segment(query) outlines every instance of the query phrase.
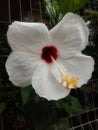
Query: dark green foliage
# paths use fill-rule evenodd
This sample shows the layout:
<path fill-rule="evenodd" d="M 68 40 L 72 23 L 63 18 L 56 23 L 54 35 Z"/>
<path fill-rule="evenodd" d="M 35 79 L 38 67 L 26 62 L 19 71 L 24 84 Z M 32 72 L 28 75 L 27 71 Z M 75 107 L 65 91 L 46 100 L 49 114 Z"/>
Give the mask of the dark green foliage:
<path fill-rule="evenodd" d="M 6 35 L 2 33 L 0 33 L 0 55 L 4 55 L 9 54 L 10 50 L 10 48 L 8 44 L 7 43 Z"/>
<path fill-rule="evenodd" d="M 70 95 L 68 96 L 64 99 L 63 100 L 59 100 L 57 103 L 58 106 L 59 104 L 59 107 L 64 109 L 65 111 L 66 113 L 67 111 L 68 115 L 73 115 L 71 114 L 79 113 L 83 112 L 83 109 L 80 104 L 76 98 Z"/>
<path fill-rule="evenodd" d="M 29 103 L 29 102 L 33 100 L 33 98 L 35 95 L 35 93 L 32 87 L 33 86 L 27 86 L 29 87 L 21 88 L 21 94 L 23 105 L 24 107 L 24 105 Z"/>
<path fill-rule="evenodd" d="M 0 114 L 2 114 L 6 107 L 6 103 L 5 102 L 1 102 L 0 105 Z"/>
<path fill-rule="evenodd" d="M 98 29 L 94 27 L 90 29 L 89 43 L 89 44 L 83 52 L 84 54 L 89 55 L 93 57 L 95 62 L 93 75 L 92 76 L 93 79 L 97 79 L 98 77 Z"/>

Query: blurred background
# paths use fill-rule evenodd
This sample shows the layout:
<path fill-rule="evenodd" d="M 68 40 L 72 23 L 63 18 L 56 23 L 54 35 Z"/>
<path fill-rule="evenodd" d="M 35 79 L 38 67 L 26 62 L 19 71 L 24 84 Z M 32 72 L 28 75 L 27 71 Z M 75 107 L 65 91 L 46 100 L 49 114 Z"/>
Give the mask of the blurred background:
<path fill-rule="evenodd" d="M 64 0 L 0 0 L 0 130 L 98 130 L 98 73 L 98 0 L 68 0 L 70 1 Z M 93 57 L 95 61 L 94 71 L 90 80 L 79 89 L 71 91 L 70 95 L 63 99 L 56 101 L 48 101 L 40 97 L 36 94 L 31 86 L 24 88 L 20 88 L 16 87 L 8 80 L 8 76 L 5 69 L 5 62 L 7 58 L 11 51 L 11 50 L 7 42 L 6 31 L 7 33 L 8 25 L 15 21 L 36 22 L 40 22 L 45 23 L 48 27 L 50 29 L 56 25 L 62 18 L 67 12 L 73 12 L 81 16 L 86 22 L 91 21 L 89 28 L 90 33 L 89 38 L 89 43 L 85 50 L 83 50 L 83 54 L 89 55 Z"/>

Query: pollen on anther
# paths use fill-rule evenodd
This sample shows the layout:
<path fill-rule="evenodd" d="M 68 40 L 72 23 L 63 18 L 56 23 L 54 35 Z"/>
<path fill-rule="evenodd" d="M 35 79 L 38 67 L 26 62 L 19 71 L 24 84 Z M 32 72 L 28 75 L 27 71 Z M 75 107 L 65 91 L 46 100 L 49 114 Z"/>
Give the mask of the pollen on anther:
<path fill-rule="evenodd" d="M 68 90 L 70 89 L 70 85 L 73 87 L 71 88 L 77 89 L 78 87 L 78 81 L 79 79 L 75 77 L 69 77 L 68 71 L 67 74 L 64 74 L 62 75 L 61 84 L 63 86 Z"/>
<path fill-rule="evenodd" d="M 78 78 L 72 77 L 70 80 L 70 84 L 72 84 L 75 89 L 78 87 Z"/>

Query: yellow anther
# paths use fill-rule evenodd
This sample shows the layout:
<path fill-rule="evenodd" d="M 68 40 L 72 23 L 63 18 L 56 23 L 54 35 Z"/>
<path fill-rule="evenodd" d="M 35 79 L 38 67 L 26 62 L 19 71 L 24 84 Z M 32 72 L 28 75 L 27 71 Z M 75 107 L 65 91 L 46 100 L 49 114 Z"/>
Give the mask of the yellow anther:
<path fill-rule="evenodd" d="M 78 78 L 74 77 L 72 77 L 69 82 L 71 83 L 69 84 L 72 84 L 75 89 L 78 87 Z"/>
<path fill-rule="evenodd" d="M 68 86 L 72 85 L 74 89 L 75 87 L 75 90 L 78 86 L 78 78 L 74 77 L 71 77 L 70 79 L 68 72 L 67 73 L 63 75 L 62 73 L 61 85 L 62 83 L 63 87 L 64 85 L 66 89 L 69 90 L 71 88 Z M 65 85 L 63 84 L 66 83 Z"/>

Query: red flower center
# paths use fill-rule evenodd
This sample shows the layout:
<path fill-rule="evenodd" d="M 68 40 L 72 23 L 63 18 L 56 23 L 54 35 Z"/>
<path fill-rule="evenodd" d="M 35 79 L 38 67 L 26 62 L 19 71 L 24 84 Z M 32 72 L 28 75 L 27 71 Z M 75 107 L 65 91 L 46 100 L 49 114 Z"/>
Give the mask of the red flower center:
<path fill-rule="evenodd" d="M 49 64 L 49 63 L 52 63 L 54 61 L 51 59 L 54 58 L 56 60 L 58 58 L 58 51 L 57 51 L 57 48 L 55 46 L 46 46 L 42 48 L 42 54 L 41 54 L 41 58 L 44 60 Z M 51 57 L 53 57 L 51 58 Z"/>

